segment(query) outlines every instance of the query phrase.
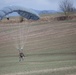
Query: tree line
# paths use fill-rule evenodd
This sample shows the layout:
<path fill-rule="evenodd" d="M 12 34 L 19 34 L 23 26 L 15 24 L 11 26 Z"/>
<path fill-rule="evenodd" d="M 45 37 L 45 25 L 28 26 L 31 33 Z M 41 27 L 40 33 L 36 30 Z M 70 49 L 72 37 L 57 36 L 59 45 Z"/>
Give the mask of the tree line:
<path fill-rule="evenodd" d="M 74 7 L 73 0 L 62 0 L 59 4 L 59 5 L 60 10 L 65 14 L 63 15 L 67 16 L 71 15 L 76 12 L 76 8 Z"/>

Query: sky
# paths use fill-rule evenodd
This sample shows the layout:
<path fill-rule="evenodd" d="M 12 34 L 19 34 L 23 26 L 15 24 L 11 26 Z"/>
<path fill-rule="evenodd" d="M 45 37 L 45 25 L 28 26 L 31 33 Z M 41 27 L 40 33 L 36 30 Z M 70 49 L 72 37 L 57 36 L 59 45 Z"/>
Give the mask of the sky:
<path fill-rule="evenodd" d="M 16 6 L 20 6 L 28 8 L 30 8 L 38 10 L 59 10 L 59 2 L 63 0 L 0 0 L 0 9 L 2 9 L 2 8 L 7 6 L 11 6 L 15 5 Z M 70 0 L 73 1 L 74 5 L 75 8 L 76 6 L 76 0 Z"/>

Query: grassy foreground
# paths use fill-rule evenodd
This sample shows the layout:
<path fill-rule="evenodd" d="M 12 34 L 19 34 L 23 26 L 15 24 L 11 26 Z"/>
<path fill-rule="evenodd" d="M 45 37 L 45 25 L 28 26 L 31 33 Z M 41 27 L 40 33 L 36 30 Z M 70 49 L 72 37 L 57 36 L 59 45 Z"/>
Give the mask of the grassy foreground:
<path fill-rule="evenodd" d="M 0 39 L 0 75 L 76 75 L 76 23 L 74 22 L 75 23 L 67 22 L 59 22 L 53 23 L 55 22 L 51 23 L 51 22 L 49 23 L 34 25 L 29 24 L 29 27 L 27 39 L 26 42 L 24 39 L 25 43 L 24 49 L 23 51 L 26 57 L 25 56 L 24 61 L 19 62 L 18 53 L 18 52 L 15 47 L 13 42 L 12 39 L 6 39 L 5 41 Z M 9 36 L 10 33 L 7 31 L 9 31 L 9 28 L 5 29 L 6 33 L 3 33 L 5 34 L 3 35 Z M 1 31 L 0 34 L 0 38 L 2 35 L 1 33 L 5 32 L 4 31 Z M 26 25 L 25 23 L 21 25 Z M 13 30 L 11 28 L 10 32 Z M 9 27 L 8 24 L 7 27 Z M 9 33 L 8 35 L 7 33 L 8 33 Z"/>

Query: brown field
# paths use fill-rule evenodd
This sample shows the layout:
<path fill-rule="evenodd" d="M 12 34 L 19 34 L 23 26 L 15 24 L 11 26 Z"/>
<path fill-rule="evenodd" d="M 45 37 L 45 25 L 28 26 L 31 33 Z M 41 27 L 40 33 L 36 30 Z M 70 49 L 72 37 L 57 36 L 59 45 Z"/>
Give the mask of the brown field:
<path fill-rule="evenodd" d="M 16 23 L 10 23 L 6 21 L 5 23 L 1 22 L 0 25 L 0 75 L 2 74 L 7 75 L 40 75 L 58 75 L 76 75 L 76 42 L 76 22 L 74 21 L 43 21 L 31 22 L 30 20 L 28 24 L 28 21 L 25 21 L 21 23 L 14 22 Z M 17 42 L 19 38 L 18 36 L 18 32 L 21 27 L 24 30 L 22 31 L 24 34 L 22 36 L 23 39 L 20 39 L 25 43 L 24 45 L 24 49 L 23 51 L 26 57 L 25 56 L 25 60 L 20 63 L 19 64 L 18 57 L 18 49 L 17 51 L 15 44 L 16 46 L 16 40 Z M 57 69 L 59 70 L 56 70 Z"/>

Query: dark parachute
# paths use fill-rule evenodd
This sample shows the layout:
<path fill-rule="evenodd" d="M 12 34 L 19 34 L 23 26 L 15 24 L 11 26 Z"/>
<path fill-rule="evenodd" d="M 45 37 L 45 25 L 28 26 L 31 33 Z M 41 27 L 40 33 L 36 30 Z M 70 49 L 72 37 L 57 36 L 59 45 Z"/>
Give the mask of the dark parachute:
<path fill-rule="evenodd" d="M 0 20 L 4 19 L 2 18 L 9 14 L 15 12 L 16 12 L 21 16 L 29 20 L 30 19 L 34 20 L 38 20 L 39 19 L 39 15 L 34 11 L 33 10 L 22 7 L 18 6 L 8 6 L 10 7 L 6 7 L 1 10 L 0 11 Z"/>

